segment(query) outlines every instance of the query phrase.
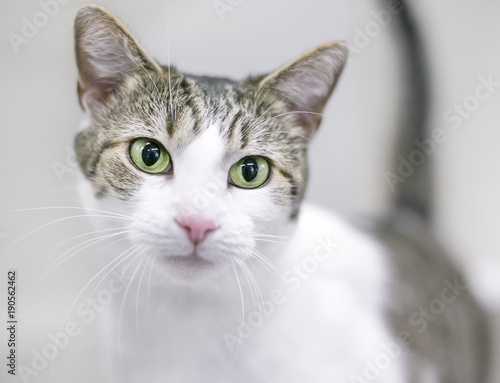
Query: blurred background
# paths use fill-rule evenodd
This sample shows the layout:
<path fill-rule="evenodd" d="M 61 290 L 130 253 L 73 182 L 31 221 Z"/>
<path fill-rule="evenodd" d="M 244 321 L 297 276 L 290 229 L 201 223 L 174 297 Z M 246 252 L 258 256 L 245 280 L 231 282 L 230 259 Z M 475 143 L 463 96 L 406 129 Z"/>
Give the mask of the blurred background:
<path fill-rule="evenodd" d="M 345 40 L 354 47 L 351 58 L 325 114 L 321 128 L 311 150 L 311 177 L 307 199 L 348 216 L 379 217 L 388 211 L 393 195 L 383 174 L 391 170 L 403 96 L 403 69 L 395 18 L 384 24 L 376 14 L 387 7 L 383 1 L 365 0 L 348 1 L 224 0 L 154 0 L 135 2 L 109 0 L 95 2 L 106 7 L 124 22 L 151 55 L 163 64 L 171 63 L 188 73 L 238 78 L 271 71 L 320 43 L 333 40 Z M 47 278 L 41 279 L 44 271 L 61 253 L 61 247 L 54 249 L 72 237 L 91 229 L 87 218 L 77 209 L 44 209 L 51 206 L 81 206 L 76 191 L 78 173 L 71 148 L 73 138 L 83 118 L 76 94 L 77 71 L 74 59 L 72 22 L 80 0 L 43 0 L 0 3 L 0 165 L 0 285 L 3 291 L 8 269 L 18 269 L 19 364 L 31 366 L 36 355 L 72 314 L 71 306 L 94 272 L 88 252 L 83 251 L 61 266 Z M 500 120 L 499 113 L 500 83 L 500 0 L 473 2 L 464 0 L 444 1 L 419 0 L 409 2 L 422 31 L 431 71 L 432 91 L 431 128 L 444 128 L 448 137 L 428 159 L 433 165 L 434 192 L 433 231 L 469 277 L 470 286 L 490 311 L 492 320 L 498 328 L 500 299 Z M 39 369 L 24 372 L 27 382 L 101 382 L 96 345 L 97 323 L 89 323 L 82 336 L 73 338 L 47 366 L 39 359 Z M 493 84 L 487 98 L 478 99 L 476 91 L 481 82 L 490 79 Z M 0 381 L 22 381 L 20 377 L 9 377 L 1 366 Z M 5 352 L 6 331 L 0 334 L 2 356 Z M 495 344 L 499 349 L 500 337 L 497 329 Z M 457 112 L 462 104 L 466 112 Z"/>

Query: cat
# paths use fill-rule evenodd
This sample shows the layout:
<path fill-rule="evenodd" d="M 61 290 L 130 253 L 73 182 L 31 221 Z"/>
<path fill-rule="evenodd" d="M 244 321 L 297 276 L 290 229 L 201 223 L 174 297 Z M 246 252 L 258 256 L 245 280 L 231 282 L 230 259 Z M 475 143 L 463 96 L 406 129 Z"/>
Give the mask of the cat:
<path fill-rule="evenodd" d="M 322 44 L 272 73 L 239 81 L 184 74 L 174 66 L 160 66 L 110 12 L 93 4 L 79 8 L 75 21 L 76 62 L 79 70 L 78 91 L 80 103 L 89 118 L 75 138 L 75 153 L 83 176 L 81 195 L 89 209 L 114 210 L 126 230 L 126 240 L 110 251 L 108 269 L 120 268 L 129 286 L 116 301 L 103 322 L 103 366 L 108 382 L 238 382 L 322 382 L 377 382 L 382 383 L 439 382 L 467 383 L 487 381 L 487 321 L 464 285 L 464 281 L 429 235 L 419 195 L 410 189 L 389 218 L 369 225 L 352 223 L 303 201 L 308 175 L 307 149 L 321 122 L 321 114 L 346 64 L 349 49 L 342 41 Z M 412 48 L 418 44 L 405 10 L 403 16 Z M 117 227 L 117 219 L 100 222 L 106 227 Z M 419 74 L 417 59 L 409 64 Z M 415 88 L 423 87 L 423 82 L 413 79 Z M 147 278 L 149 289 L 140 284 Z"/>

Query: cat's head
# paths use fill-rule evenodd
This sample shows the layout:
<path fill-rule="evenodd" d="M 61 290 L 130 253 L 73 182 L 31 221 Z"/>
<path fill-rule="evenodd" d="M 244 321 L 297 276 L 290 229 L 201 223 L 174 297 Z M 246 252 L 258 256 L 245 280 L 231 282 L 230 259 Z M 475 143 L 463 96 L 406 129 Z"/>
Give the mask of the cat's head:
<path fill-rule="evenodd" d="M 155 255 L 169 277 L 181 281 L 197 281 L 237 263 L 256 256 L 259 240 L 296 220 L 307 183 L 307 147 L 320 122 L 323 109 L 336 83 L 346 61 L 347 49 L 343 43 L 328 43 L 320 46 L 271 74 L 239 81 L 186 75 L 173 67 L 162 67 L 152 59 L 118 20 L 107 11 L 97 6 L 85 6 L 79 9 L 75 22 L 76 54 L 79 71 L 78 91 L 81 105 L 90 117 L 89 125 L 76 136 L 75 145 L 78 160 L 82 171 L 92 186 L 97 199 L 113 198 L 122 201 L 123 208 L 133 218 L 129 225 L 130 237 L 134 243 L 146 245 L 148 252 Z"/>

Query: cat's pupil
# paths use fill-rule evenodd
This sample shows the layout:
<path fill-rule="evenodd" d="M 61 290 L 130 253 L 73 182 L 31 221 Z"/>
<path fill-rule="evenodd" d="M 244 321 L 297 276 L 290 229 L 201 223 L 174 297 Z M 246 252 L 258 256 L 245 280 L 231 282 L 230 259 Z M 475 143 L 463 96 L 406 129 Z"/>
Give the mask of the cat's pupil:
<path fill-rule="evenodd" d="M 242 172 L 243 178 L 248 182 L 252 182 L 250 181 L 254 180 L 257 175 L 259 170 L 257 162 L 253 159 L 249 158 L 244 161 L 242 165 Z"/>
<path fill-rule="evenodd" d="M 144 147 L 142 151 L 142 159 L 145 165 L 147 166 L 151 166 L 153 165 L 159 160 L 160 156 L 160 149 L 158 145 L 154 143 L 150 142 L 144 146 Z"/>

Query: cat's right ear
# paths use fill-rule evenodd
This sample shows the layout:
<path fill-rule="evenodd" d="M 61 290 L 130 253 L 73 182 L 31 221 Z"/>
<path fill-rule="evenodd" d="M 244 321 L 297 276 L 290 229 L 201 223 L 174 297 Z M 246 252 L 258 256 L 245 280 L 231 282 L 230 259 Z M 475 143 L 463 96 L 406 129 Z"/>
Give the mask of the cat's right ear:
<path fill-rule="evenodd" d="M 81 106 L 92 115 L 98 115 L 101 108 L 106 102 L 109 97 L 131 72 L 141 70 L 161 73 L 161 67 L 148 55 L 122 23 L 109 12 L 100 6 L 94 5 L 85 5 L 78 9 L 74 24 L 76 59 L 79 71 L 78 92 Z"/>

